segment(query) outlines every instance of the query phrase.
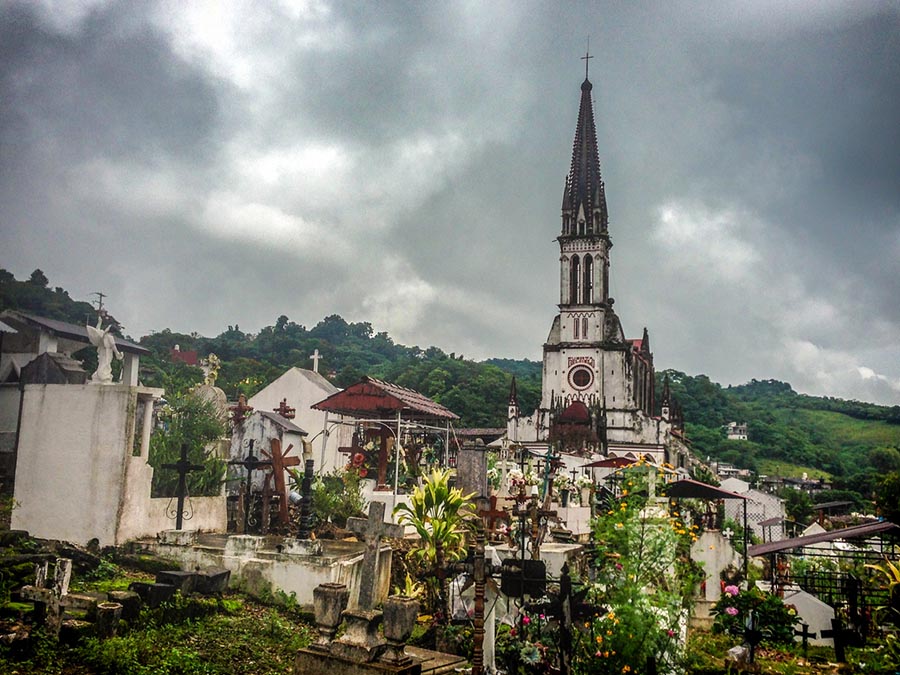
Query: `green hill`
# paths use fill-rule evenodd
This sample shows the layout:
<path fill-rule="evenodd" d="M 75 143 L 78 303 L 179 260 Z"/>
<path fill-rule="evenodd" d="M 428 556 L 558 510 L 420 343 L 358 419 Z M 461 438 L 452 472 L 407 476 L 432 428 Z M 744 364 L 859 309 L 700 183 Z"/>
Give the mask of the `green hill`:
<path fill-rule="evenodd" d="M 216 337 L 176 333 L 167 329 L 139 339 L 154 355 L 142 360 L 142 382 L 176 392 L 201 381 L 201 369 L 171 362 L 170 351 L 177 343 L 182 350 L 196 350 L 201 357 L 215 352 L 222 362 L 218 383 L 232 399 L 240 393 L 252 395 L 292 366 L 309 367 L 309 356 L 316 348 L 322 356 L 320 368 L 337 386 L 346 386 L 366 375 L 384 379 L 418 390 L 445 405 L 461 416 L 460 426 L 505 427 L 509 387 L 515 375 L 521 409 L 531 411 L 540 403 L 541 364 L 535 361 L 494 358 L 479 363 L 436 348 L 398 345 L 384 332 L 376 332 L 369 322 L 349 323 L 335 314 L 308 328 L 283 316 L 257 333 L 245 333 L 235 324 Z M 763 473 L 776 471 L 834 476 L 836 486 L 870 494 L 877 476 L 900 468 L 900 406 L 887 407 L 861 402 L 797 394 L 788 383 L 771 380 L 754 380 L 744 385 L 723 387 L 704 375 L 692 376 L 671 369 L 657 374 L 657 395 L 661 394 L 663 377 L 668 376 L 672 392 L 682 407 L 688 436 L 698 456 L 728 462 Z M 37 269 L 28 280 L 18 281 L 8 272 L 0 269 L 0 309 L 14 308 L 81 324 L 94 311 L 89 303 L 75 301 L 61 288 L 50 289 L 46 276 Z M 748 423 L 749 441 L 727 441 L 723 426 L 731 421 Z"/>

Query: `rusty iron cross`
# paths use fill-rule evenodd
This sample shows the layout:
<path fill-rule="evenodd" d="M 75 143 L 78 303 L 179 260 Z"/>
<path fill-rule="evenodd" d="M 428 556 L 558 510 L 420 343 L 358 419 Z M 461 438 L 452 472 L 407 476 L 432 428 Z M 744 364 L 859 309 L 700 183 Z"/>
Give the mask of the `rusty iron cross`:
<path fill-rule="evenodd" d="M 192 464 L 187 457 L 188 449 L 188 444 L 182 444 L 180 451 L 180 459 L 174 463 L 161 464 L 161 468 L 166 469 L 173 470 L 178 472 L 178 481 L 176 489 L 176 495 L 177 501 L 175 517 L 176 521 L 176 530 L 181 530 L 183 525 L 183 520 L 185 515 L 184 506 L 185 500 L 188 494 L 186 480 L 189 473 L 205 469 L 204 465 Z"/>
<path fill-rule="evenodd" d="M 296 409 L 287 405 L 287 401 L 286 398 L 283 398 L 279 405 L 279 407 L 272 410 L 286 419 L 295 419 Z"/>
<path fill-rule="evenodd" d="M 248 405 L 244 394 L 240 394 L 236 405 L 229 408 L 232 414 L 232 420 L 235 425 L 241 425 L 243 422 L 254 408 Z"/>

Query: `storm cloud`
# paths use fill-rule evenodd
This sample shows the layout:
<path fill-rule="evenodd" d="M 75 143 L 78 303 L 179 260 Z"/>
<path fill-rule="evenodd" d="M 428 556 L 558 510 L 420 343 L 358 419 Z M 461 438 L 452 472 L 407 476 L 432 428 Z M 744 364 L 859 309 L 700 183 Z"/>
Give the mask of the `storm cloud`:
<path fill-rule="evenodd" d="M 893 3 L 696 3 L 350 2 L 0 2 L 0 264 L 22 278 L 38 267 L 77 298 L 100 289 L 132 337 L 163 328 L 214 335 L 231 325 L 254 331 L 283 315 L 309 326 L 331 312 L 387 331 L 400 343 L 437 346 L 475 359 L 496 356 L 538 359 L 558 302 L 558 235 L 563 179 L 569 164 L 588 34 L 598 140 L 610 211 L 612 292 L 627 334 L 637 337 L 647 325 L 658 368 L 675 368 L 731 384 L 764 377 L 788 380 L 800 391 L 900 404 L 900 5 Z"/>

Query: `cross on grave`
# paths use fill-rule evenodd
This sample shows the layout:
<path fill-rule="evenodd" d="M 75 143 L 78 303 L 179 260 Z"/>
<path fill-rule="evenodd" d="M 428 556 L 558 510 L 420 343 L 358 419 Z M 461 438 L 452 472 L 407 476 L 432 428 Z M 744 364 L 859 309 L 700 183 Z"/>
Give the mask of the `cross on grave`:
<path fill-rule="evenodd" d="M 538 560 L 540 556 L 540 545 L 546 530 L 546 524 L 548 519 L 557 516 L 557 511 L 539 507 L 537 498 L 533 497 L 529 510 L 531 521 L 531 554 L 532 560 Z"/>
<path fill-rule="evenodd" d="M 286 527 L 289 523 L 289 516 L 286 495 L 286 485 L 284 475 L 286 469 L 301 465 L 301 459 L 296 456 L 288 456 L 293 447 L 292 443 L 282 452 L 281 440 L 273 437 L 270 441 L 270 451 L 263 450 L 263 454 L 268 459 L 272 469 L 272 478 L 274 482 L 275 492 L 280 496 L 279 509 L 279 522 Z"/>
<path fill-rule="evenodd" d="M 491 541 L 495 541 L 498 539 L 497 532 L 497 521 L 509 522 L 509 515 L 506 510 L 497 508 L 497 501 L 498 499 L 496 495 L 492 495 L 489 499 L 490 507 L 477 513 L 484 519 L 488 536 Z"/>
<path fill-rule="evenodd" d="M 368 518 L 350 517 L 347 521 L 347 529 L 361 537 L 366 546 L 362 565 L 360 589 L 358 605 L 361 610 L 371 610 L 374 606 L 376 585 L 377 581 L 378 562 L 380 555 L 380 542 L 383 537 L 402 538 L 404 534 L 404 526 L 384 522 L 385 503 L 376 501 L 371 501 L 369 507 Z"/>
<path fill-rule="evenodd" d="M 188 474 L 206 468 L 202 465 L 192 464 L 188 459 L 187 455 L 188 451 L 188 444 L 182 444 L 180 451 L 180 459 L 174 463 L 161 464 L 161 468 L 166 469 L 173 470 L 178 472 L 178 481 L 176 489 L 177 509 L 174 515 L 176 522 L 176 530 L 181 530 L 183 526 L 183 519 L 186 514 L 184 508 L 185 500 L 188 494 L 186 479 Z"/>
<path fill-rule="evenodd" d="M 253 454 L 253 449 L 254 439 L 249 440 L 249 453 L 243 460 L 233 460 L 227 463 L 234 466 L 242 466 L 247 471 L 247 475 L 244 492 L 244 510 L 243 533 L 247 532 L 250 516 L 252 477 L 253 472 L 267 466 L 271 466 L 271 461 L 261 460 Z"/>
<path fill-rule="evenodd" d="M 472 617 L 473 627 L 473 653 L 471 675 L 483 675 L 484 671 L 485 616 L 486 582 L 494 571 L 492 564 L 485 558 L 485 535 L 484 528 L 476 522 L 475 543 L 468 560 L 450 564 L 450 572 L 458 574 L 465 573 L 471 575 L 474 586 L 474 605 Z"/>
<path fill-rule="evenodd" d="M 248 415 L 254 408 L 248 405 L 244 394 L 240 394 L 236 405 L 229 408 L 232 414 L 231 418 L 234 425 L 241 425 Z"/>
<path fill-rule="evenodd" d="M 802 630 L 794 630 L 794 635 L 802 637 L 802 645 L 804 658 L 806 658 L 808 649 L 808 642 L 810 638 L 815 639 L 817 635 L 816 631 L 809 632 L 809 624 L 803 623 L 801 625 Z"/>
<path fill-rule="evenodd" d="M 278 408 L 272 410 L 277 413 L 286 419 L 294 419 L 296 415 L 296 409 L 287 405 L 287 401 L 284 397 L 279 404 Z"/>
<path fill-rule="evenodd" d="M 726 527 L 726 529 L 722 531 L 722 534 L 725 538 L 730 540 L 734 536 L 734 532 L 733 531 L 730 527 Z"/>
<path fill-rule="evenodd" d="M 72 560 L 67 558 L 58 558 L 56 562 L 54 577 L 52 584 L 48 586 L 48 562 L 44 561 L 35 565 L 35 584 L 31 586 L 25 586 L 19 590 L 19 595 L 23 600 L 34 602 L 37 623 L 44 623 L 51 634 L 58 636 L 63 617 L 62 602 L 68 593 L 69 584 L 71 579 Z"/>
<path fill-rule="evenodd" d="M 318 366 L 320 358 L 320 354 L 318 349 L 316 348 L 313 354 L 309 356 L 313 361 L 313 372 L 318 373 Z"/>
<path fill-rule="evenodd" d="M 859 634 L 851 628 L 845 628 L 842 620 L 838 618 L 831 619 L 832 630 L 821 630 L 820 635 L 823 639 L 828 638 L 832 638 L 834 646 L 835 656 L 836 661 L 840 663 L 846 663 L 846 646 L 859 642 Z"/>

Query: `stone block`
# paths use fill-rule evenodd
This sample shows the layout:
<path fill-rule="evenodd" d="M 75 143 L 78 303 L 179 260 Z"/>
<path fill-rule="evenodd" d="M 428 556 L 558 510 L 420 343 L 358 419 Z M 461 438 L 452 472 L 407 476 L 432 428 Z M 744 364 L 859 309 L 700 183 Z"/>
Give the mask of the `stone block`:
<path fill-rule="evenodd" d="M 129 586 L 129 590 L 136 592 L 141 598 L 144 604 L 151 608 L 155 608 L 168 601 L 175 595 L 177 588 L 170 584 L 138 582 L 134 582 Z"/>
<path fill-rule="evenodd" d="M 159 533 L 159 542 L 164 545 L 179 546 L 191 546 L 196 543 L 198 536 L 198 532 L 194 530 L 166 530 Z"/>
<path fill-rule="evenodd" d="M 202 594 L 209 595 L 223 593 L 228 587 L 230 579 L 231 571 L 223 568 L 208 568 L 197 573 L 195 583 L 195 591 Z"/>
<path fill-rule="evenodd" d="M 231 535 L 227 540 L 224 552 L 225 556 L 233 556 L 238 557 L 251 556 L 264 547 L 266 541 L 264 537 L 252 535 Z"/>
<path fill-rule="evenodd" d="M 156 582 L 159 584 L 168 584 L 174 586 L 181 594 L 186 596 L 194 591 L 197 573 L 193 571 L 171 570 L 161 571 L 156 573 Z"/>
<path fill-rule="evenodd" d="M 107 594 L 109 602 L 114 602 L 122 605 L 122 610 L 121 619 L 128 621 L 132 621 L 139 616 L 142 605 L 142 601 L 140 595 L 133 591 L 111 591 Z"/>
<path fill-rule="evenodd" d="M 68 619 L 61 622 L 59 639 L 62 644 L 69 645 L 76 645 L 84 639 L 94 635 L 94 626 L 92 622 L 74 619 Z"/>
<path fill-rule="evenodd" d="M 292 539 L 284 542 L 282 553 L 291 555 L 312 556 L 318 556 L 322 554 L 323 546 L 321 541 L 317 540 L 308 540 Z"/>
<path fill-rule="evenodd" d="M 307 649 L 300 649 L 295 659 L 294 675 L 334 675 L 338 672 L 342 675 L 422 675 L 422 664 L 413 658 L 412 663 L 402 666 L 396 666 L 380 662 L 358 662 L 328 653 Z"/>

